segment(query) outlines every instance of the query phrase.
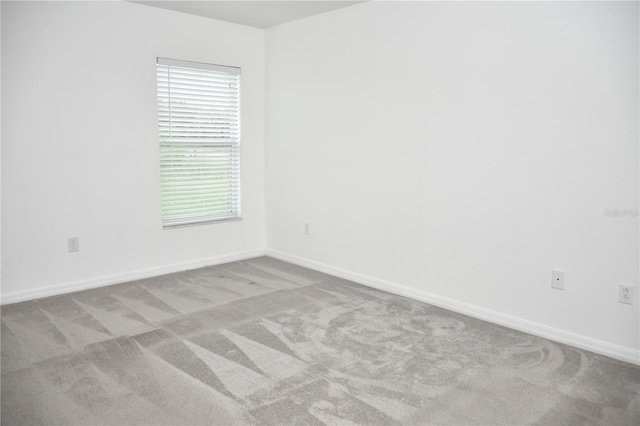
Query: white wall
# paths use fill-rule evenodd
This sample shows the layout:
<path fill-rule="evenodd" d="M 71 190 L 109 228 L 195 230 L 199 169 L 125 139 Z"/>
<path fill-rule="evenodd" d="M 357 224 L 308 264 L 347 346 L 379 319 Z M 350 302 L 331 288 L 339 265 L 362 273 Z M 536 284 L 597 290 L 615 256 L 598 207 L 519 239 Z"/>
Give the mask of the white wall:
<path fill-rule="evenodd" d="M 2 174 L 1 169 L 2 160 L 1 162 L 2 140 L 2 110 L 1 106 L 2 104 L 1 100 L 2 96 L 2 71 L 2 60 L 1 62 L 2 55 L 1 51 L 2 41 L 1 32 L 2 12 L 1 14 L 2 9 L 0 4 L 0 241 L 1 243 L 2 237 L 2 229 L 1 225 L 2 221 L 2 202 L 1 191 L 2 183 L 1 178 Z M 1 258 L 2 260 L 1 248 L 2 244 L 0 243 L 0 294 L 2 287 L 2 265 Z"/>
<path fill-rule="evenodd" d="M 264 249 L 264 31 L 126 2 L 2 2 L 2 294 L 4 303 L 30 297 L 123 280 L 263 253 Z M 157 56 L 242 67 L 243 221 L 167 230 L 161 228 L 157 130 L 155 61 Z M 80 237 L 80 253 L 67 253 L 67 237 Z"/>
<path fill-rule="evenodd" d="M 638 3 L 536 2 L 369 2 L 267 30 L 267 253 L 418 296 L 501 322 L 626 358 L 637 358 L 639 343 L 638 295 L 633 306 L 617 303 L 619 282 L 639 285 L 638 217 L 605 217 L 605 209 L 638 209 L 638 46 Z M 567 270 L 565 291 L 550 288 L 552 267 Z M 303 234 L 303 222 L 311 223 L 310 235 Z"/>

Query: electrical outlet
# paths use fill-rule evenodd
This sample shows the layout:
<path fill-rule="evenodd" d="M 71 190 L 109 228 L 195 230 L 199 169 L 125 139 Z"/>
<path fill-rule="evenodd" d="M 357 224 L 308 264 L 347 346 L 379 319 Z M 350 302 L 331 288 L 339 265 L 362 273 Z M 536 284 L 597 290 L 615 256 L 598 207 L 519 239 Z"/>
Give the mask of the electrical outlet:
<path fill-rule="evenodd" d="M 71 237 L 69 238 L 68 239 L 68 250 L 70 253 L 73 252 L 78 252 L 79 250 L 79 238 L 77 237 Z"/>
<path fill-rule="evenodd" d="M 629 304 L 633 304 L 633 296 L 634 288 L 635 287 L 627 285 L 621 284 L 619 286 L 619 302 L 622 303 Z"/>
<path fill-rule="evenodd" d="M 552 269 L 552 280 L 551 287 L 556 289 L 563 290 L 564 290 L 565 282 L 565 271 L 559 270 L 554 269 L 553 271 Z"/>
<path fill-rule="evenodd" d="M 310 225 L 308 223 L 304 223 L 304 233 L 305 235 L 309 235 L 310 233 Z"/>

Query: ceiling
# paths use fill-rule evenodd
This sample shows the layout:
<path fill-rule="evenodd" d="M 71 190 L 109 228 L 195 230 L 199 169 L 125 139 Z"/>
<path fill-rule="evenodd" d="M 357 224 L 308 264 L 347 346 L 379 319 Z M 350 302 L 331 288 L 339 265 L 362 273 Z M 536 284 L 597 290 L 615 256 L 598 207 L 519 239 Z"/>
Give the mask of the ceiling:
<path fill-rule="evenodd" d="M 137 3 L 210 18 L 264 29 L 274 26 L 363 2 L 364 1 L 325 1 L 303 0 L 293 1 L 289 0 L 275 1 L 266 0 L 260 1 L 247 1 L 243 0 L 227 1 L 192 1 L 188 0 L 172 1 L 154 0 L 156 1 L 132 1 Z"/>

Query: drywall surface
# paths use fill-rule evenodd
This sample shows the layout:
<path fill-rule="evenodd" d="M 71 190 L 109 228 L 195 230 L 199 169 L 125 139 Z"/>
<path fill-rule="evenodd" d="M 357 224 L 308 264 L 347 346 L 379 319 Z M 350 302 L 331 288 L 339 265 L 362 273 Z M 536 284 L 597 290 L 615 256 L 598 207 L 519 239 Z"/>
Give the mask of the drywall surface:
<path fill-rule="evenodd" d="M 261 253 L 264 247 L 264 107 L 265 85 L 264 31 L 126 2 L 2 2 L 2 302 L 46 294 L 51 287 L 60 291 L 183 268 Z M 161 224 L 156 84 L 156 56 L 242 67 L 242 221 L 163 230 Z M 67 237 L 79 237 L 80 252 L 71 254 L 67 250 Z"/>
<path fill-rule="evenodd" d="M 1 162 L 2 140 L 2 110 L 1 106 L 2 102 L 0 101 L 0 192 L 2 187 L 1 178 L 2 175 L 1 170 L 2 160 Z M 1 101 L 2 95 L 2 85 L 1 68 L 2 70 L 1 60 L 2 56 L 1 52 L 2 48 L 1 35 L 1 27 L 0 30 L 0 99 Z M 0 194 L 0 242 L 2 238 L 2 229 L 1 225 L 2 221 L 2 198 Z M 0 293 L 2 286 L 2 264 L 1 260 L 2 256 L 1 253 L 2 246 L 0 243 Z M 0 27 L 2 20 L 1 6 L 0 7 Z"/>
<path fill-rule="evenodd" d="M 429 295 L 578 336 L 637 354 L 639 343 L 638 278 L 638 116 L 638 3 L 536 2 L 369 2 L 267 30 L 267 252 L 310 265 L 325 265 L 327 270 L 346 271 L 343 275 L 370 277 Z M 637 286 L 634 305 L 618 304 L 618 286 L 621 282 Z M 551 269 L 566 270 L 566 288 L 562 290 L 551 289 Z M 309 223 L 309 235 L 304 234 L 303 223 Z"/>

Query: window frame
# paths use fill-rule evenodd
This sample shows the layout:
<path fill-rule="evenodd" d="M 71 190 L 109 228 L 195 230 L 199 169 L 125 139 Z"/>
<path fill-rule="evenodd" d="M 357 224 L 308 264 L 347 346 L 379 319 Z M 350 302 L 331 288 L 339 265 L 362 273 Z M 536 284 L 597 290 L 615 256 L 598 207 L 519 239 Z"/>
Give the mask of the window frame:
<path fill-rule="evenodd" d="M 161 220 L 164 229 L 242 220 L 241 199 L 241 93 L 240 68 L 204 63 L 156 57 L 156 73 L 160 166 Z M 228 81 L 228 88 L 223 87 Z"/>

